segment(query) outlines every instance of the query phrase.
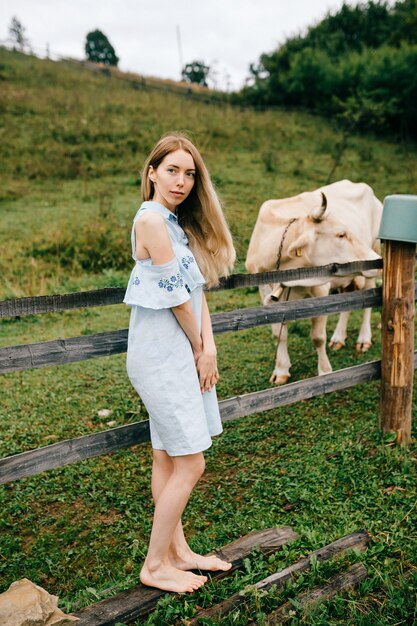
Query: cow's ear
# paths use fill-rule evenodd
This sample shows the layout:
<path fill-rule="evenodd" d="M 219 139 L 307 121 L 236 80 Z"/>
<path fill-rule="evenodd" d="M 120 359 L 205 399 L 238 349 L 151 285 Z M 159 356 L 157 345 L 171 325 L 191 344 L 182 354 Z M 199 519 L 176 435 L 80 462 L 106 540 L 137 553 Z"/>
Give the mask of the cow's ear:
<path fill-rule="evenodd" d="M 318 199 L 317 205 L 312 208 L 310 212 L 310 218 L 315 222 L 319 222 L 323 220 L 327 215 L 326 211 L 327 209 L 327 199 L 324 193 L 320 191 L 320 195 Z"/>
<path fill-rule="evenodd" d="M 310 241 L 310 237 L 306 234 L 301 234 L 290 246 L 288 249 L 288 255 L 291 257 L 301 257 L 306 255 L 306 249 Z"/>

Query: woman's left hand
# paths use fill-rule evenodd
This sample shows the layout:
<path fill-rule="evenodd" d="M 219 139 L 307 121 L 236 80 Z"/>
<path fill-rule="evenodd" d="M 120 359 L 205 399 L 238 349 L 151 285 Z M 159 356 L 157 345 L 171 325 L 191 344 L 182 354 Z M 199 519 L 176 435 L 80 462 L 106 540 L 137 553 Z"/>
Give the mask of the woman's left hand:
<path fill-rule="evenodd" d="M 201 392 L 207 391 L 211 391 L 211 388 L 218 382 L 219 376 L 217 366 L 217 362 L 216 353 L 208 352 L 203 350 L 203 351 L 196 362 L 197 371 L 199 376 L 200 386 Z"/>

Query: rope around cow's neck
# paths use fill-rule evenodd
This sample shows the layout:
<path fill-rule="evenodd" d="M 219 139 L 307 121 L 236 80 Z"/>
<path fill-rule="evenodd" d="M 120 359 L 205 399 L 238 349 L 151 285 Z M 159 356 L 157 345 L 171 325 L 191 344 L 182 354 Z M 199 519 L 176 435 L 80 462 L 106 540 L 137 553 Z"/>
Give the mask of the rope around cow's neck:
<path fill-rule="evenodd" d="M 285 237 L 290 227 L 298 218 L 292 218 L 288 223 L 283 233 L 280 244 L 277 256 L 276 270 L 279 270 Z M 278 350 L 281 338 L 283 328 L 286 323 L 283 318 L 277 340 L 277 343 L 275 355 L 275 360 L 276 362 Z M 288 301 L 290 296 L 291 291 L 291 287 L 288 287 L 286 297 L 284 301 Z M 286 290 L 284 289 L 281 295 L 282 296 Z"/>
<path fill-rule="evenodd" d="M 287 234 L 288 230 L 293 223 L 299 219 L 297 218 L 292 218 L 288 223 L 283 233 L 280 244 L 277 256 L 276 269 L 277 270 L 279 270 L 283 248 L 283 246 L 286 234 Z"/>

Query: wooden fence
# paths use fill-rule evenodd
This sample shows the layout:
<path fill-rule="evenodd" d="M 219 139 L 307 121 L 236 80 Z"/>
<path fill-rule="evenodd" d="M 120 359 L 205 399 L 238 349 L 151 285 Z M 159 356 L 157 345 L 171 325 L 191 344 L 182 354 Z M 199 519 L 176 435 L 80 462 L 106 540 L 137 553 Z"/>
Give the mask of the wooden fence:
<path fill-rule="evenodd" d="M 146 420 L 68 440 L 0 459 L 0 484 L 37 474 L 45 470 L 59 467 L 135 445 L 149 440 L 149 424 Z M 359 384 L 381 379 L 381 360 L 367 363 L 278 387 L 225 399 L 219 403 L 222 420 L 227 421 L 332 392 L 349 388 Z M 243 309 L 211 315 L 214 333 L 242 330 L 271 323 L 291 321 L 382 305 L 382 288 L 359 291 Z M 127 329 L 66 339 L 0 348 L 0 374 L 22 370 L 58 365 L 125 352 L 127 345 Z M 104 289 L 98 291 L 0 301 L 0 317 L 17 317 L 63 310 L 122 303 L 125 289 Z M 382 260 L 341 264 L 332 264 L 321 267 L 247 275 L 234 275 L 222 281 L 218 289 L 232 289 L 268 283 L 282 283 L 314 277 L 344 276 L 382 267 Z M 417 368 L 417 351 L 414 355 L 414 368 Z M 417 300 L 417 287 L 413 297 Z"/>

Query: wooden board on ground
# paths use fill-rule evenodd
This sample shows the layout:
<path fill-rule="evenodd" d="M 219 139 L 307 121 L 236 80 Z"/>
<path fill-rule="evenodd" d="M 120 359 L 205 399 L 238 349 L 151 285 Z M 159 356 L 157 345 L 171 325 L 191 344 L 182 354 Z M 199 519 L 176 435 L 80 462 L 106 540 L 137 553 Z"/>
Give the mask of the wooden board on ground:
<path fill-rule="evenodd" d="M 135 588 L 128 590 L 89 606 L 74 614 L 81 619 L 77 626 L 112 626 L 118 622 L 129 623 L 148 614 L 155 607 L 157 603 L 167 592 L 162 591 L 139 584 Z M 288 526 L 267 529 L 253 532 L 209 553 L 218 555 L 222 559 L 232 562 L 232 568 L 227 572 L 211 572 L 211 578 L 219 578 L 229 574 L 242 565 L 244 559 L 248 557 L 253 549 L 257 547 L 265 554 L 273 553 L 289 542 L 297 538 L 297 534 Z"/>
<path fill-rule="evenodd" d="M 353 588 L 363 581 L 367 575 L 367 571 L 362 564 L 357 563 L 353 565 L 344 572 L 333 577 L 327 584 L 320 586 L 299 594 L 293 599 L 301 606 L 304 611 L 314 607 L 321 602 L 327 601 L 333 598 L 341 592 Z M 293 603 L 288 601 L 273 612 L 267 616 L 264 626 L 274 626 L 285 623 L 294 616 L 295 608 Z"/>
<path fill-rule="evenodd" d="M 334 556 L 342 554 L 345 550 L 350 549 L 364 550 L 369 540 L 369 536 L 365 531 L 361 530 L 341 538 L 313 552 L 306 557 L 300 560 L 294 564 L 258 582 L 251 587 L 254 590 L 266 590 L 274 585 L 278 588 L 283 587 L 288 580 L 295 574 L 303 572 L 310 568 L 312 558 L 322 561 L 330 560 Z M 214 606 L 199 612 L 194 618 L 189 621 L 190 626 L 199 625 L 201 618 L 212 618 L 227 614 L 239 606 L 246 603 L 250 600 L 250 596 L 245 596 L 238 592 L 222 602 Z"/>

